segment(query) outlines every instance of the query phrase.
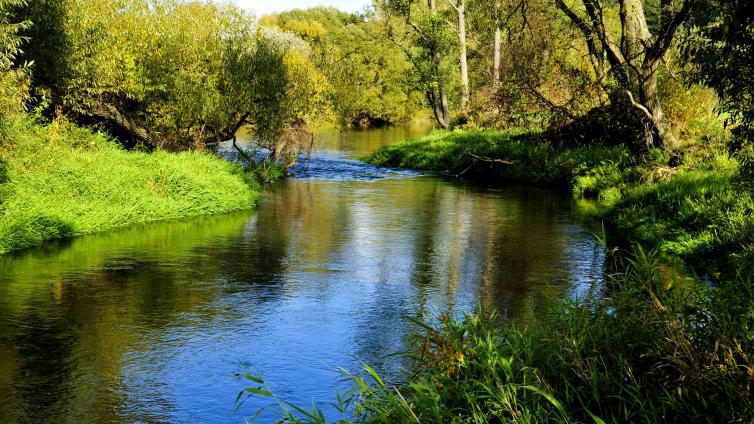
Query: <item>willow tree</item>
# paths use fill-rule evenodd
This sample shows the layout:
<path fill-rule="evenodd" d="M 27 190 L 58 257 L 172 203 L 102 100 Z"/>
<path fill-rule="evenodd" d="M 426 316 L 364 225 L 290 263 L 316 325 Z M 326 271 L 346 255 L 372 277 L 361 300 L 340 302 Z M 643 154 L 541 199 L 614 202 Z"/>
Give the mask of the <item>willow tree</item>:
<path fill-rule="evenodd" d="M 34 71 L 51 76 L 49 83 L 55 109 L 75 119 L 99 123 L 130 145 L 141 144 L 148 147 L 175 150 L 193 149 L 216 146 L 218 142 L 232 139 L 241 127 L 252 124 L 268 146 L 288 138 L 290 134 L 304 127 L 318 105 L 321 79 L 308 60 L 306 44 L 295 37 L 258 30 L 254 19 L 233 5 L 173 0 L 44 0 L 60 3 L 62 12 L 55 22 L 41 20 L 42 25 L 54 25 L 55 30 L 49 33 L 66 41 L 59 51 L 49 50 L 29 52 L 33 60 L 40 54 L 39 66 L 60 66 L 56 73 L 41 67 Z M 36 32 L 44 37 L 44 30 L 40 27 Z"/>
<path fill-rule="evenodd" d="M 598 0 L 579 0 L 580 7 L 574 4 L 569 4 L 564 0 L 556 0 L 557 7 L 568 17 L 581 33 L 590 53 L 597 63 L 608 65 L 610 74 L 621 89 L 628 102 L 643 114 L 649 124 L 644 140 L 647 147 L 661 147 L 674 144 L 674 138 L 667 125 L 658 90 L 657 77 L 658 69 L 673 41 L 679 28 L 689 15 L 692 8 L 698 0 L 660 0 L 659 10 L 653 34 L 650 30 L 644 5 L 641 0 L 618 0 L 620 24 L 620 30 L 618 34 L 611 33 L 607 15 L 610 6 L 605 2 Z"/>

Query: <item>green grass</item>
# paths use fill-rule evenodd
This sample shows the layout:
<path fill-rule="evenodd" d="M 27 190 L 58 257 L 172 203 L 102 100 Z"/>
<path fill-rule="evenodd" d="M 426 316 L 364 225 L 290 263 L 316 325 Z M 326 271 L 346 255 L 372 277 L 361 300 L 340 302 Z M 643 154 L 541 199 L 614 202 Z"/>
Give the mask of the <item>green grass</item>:
<path fill-rule="evenodd" d="M 406 355 L 414 364 L 399 388 L 386 383 L 367 365 L 361 375 L 349 375 L 355 389 L 336 397 L 337 410 L 344 411 L 344 422 L 381 423 L 500 423 L 511 422 L 538 423 L 550 422 L 636 423 L 675 422 L 753 422 L 754 404 L 750 401 L 754 387 L 754 285 L 750 279 L 737 278 L 713 290 L 664 264 L 658 253 L 646 252 L 639 247 L 620 266 L 623 271 L 611 276 L 607 294 L 578 302 L 563 300 L 541 319 L 525 324 L 500 321 L 493 314 L 467 315 L 462 317 L 442 316 L 436 326 L 417 322 L 420 329 L 414 339 L 412 353 Z M 280 401 L 282 422 L 325 423 L 325 417 L 316 406 L 305 408 Z M 257 386 L 244 394 L 273 396 L 261 380 L 250 377 Z"/>
<path fill-rule="evenodd" d="M 384 147 L 364 159 L 367 162 L 375 165 L 450 172 L 472 178 L 488 180 L 499 179 L 513 180 L 546 185 L 568 185 L 574 178 L 585 170 L 606 162 L 625 163 L 631 159 L 627 149 L 620 147 L 591 146 L 566 149 L 559 149 L 548 143 L 534 141 L 531 130 L 519 128 L 505 131 L 436 131 L 422 138 Z M 508 164 L 491 162 L 484 159 L 499 159 L 512 162 Z"/>
<path fill-rule="evenodd" d="M 119 228 L 132 224 L 190 216 L 228 212 L 253 207 L 259 196 L 259 186 L 237 166 L 208 153 L 199 152 L 169 153 L 160 151 L 152 153 L 125 151 L 105 135 L 59 121 L 43 126 L 23 120 L 7 123 L 0 151 L 0 253 L 38 245 L 47 240 L 71 237 Z"/>
<path fill-rule="evenodd" d="M 660 162 L 648 162 L 638 172 L 638 179 L 620 182 L 618 200 L 596 217 L 611 224 L 620 238 L 634 240 L 657 248 L 667 255 L 682 258 L 700 272 L 704 272 L 718 277 L 722 274 L 732 275 L 738 272 L 749 274 L 754 272 L 754 193 L 751 180 L 740 176 L 738 161 L 729 157 L 723 146 L 707 145 L 691 145 L 687 150 L 681 163 L 672 168 Z"/>

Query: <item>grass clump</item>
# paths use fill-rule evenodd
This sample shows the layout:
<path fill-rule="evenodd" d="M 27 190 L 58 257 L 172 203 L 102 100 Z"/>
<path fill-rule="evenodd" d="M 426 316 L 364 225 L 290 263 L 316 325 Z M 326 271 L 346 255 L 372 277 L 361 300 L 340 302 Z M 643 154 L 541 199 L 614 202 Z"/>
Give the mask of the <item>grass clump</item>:
<path fill-rule="evenodd" d="M 259 187 L 253 178 L 246 177 L 241 168 L 208 153 L 197 152 L 171 153 L 159 151 L 151 153 L 124 150 L 106 136 L 59 120 L 45 126 L 22 119 L 11 123 L 6 129 L 0 148 L 0 232 L 0 253 L 38 245 L 47 240 L 83 235 L 150 221 L 233 211 L 253 207 L 259 196 Z"/>
<path fill-rule="evenodd" d="M 754 385 L 754 285 L 750 279 L 739 278 L 713 289 L 684 276 L 659 260 L 660 254 L 637 249 L 620 267 L 625 271 L 610 277 L 608 296 L 576 301 L 562 300 L 544 319 L 529 325 L 504 322 L 489 314 L 466 315 L 459 319 L 444 315 L 437 325 L 422 324 L 409 357 L 415 364 L 401 386 L 388 385 L 368 366 L 363 376 L 351 376 L 356 388 L 344 396 L 338 396 L 339 409 L 349 405 L 355 413 L 342 422 L 385 423 L 616 422 L 751 422 L 754 418 L 754 403 L 750 402 Z M 285 422 L 325 423 L 321 410 L 284 407 Z"/>
<path fill-rule="evenodd" d="M 523 128 L 501 131 L 478 130 L 466 131 L 436 131 L 422 138 L 383 147 L 363 160 L 375 165 L 449 172 L 471 178 L 487 180 L 504 179 L 546 185 L 568 185 L 576 175 L 599 164 L 609 162 L 624 164 L 631 159 L 627 148 L 620 146 L 585 146 L 570 148 L 558 148 L 549 143 L 537 140 L 532 130 Z"/>
<path fill-rule="evenodd" d="M 754 269 L 754 201 L 752 181 L 740 174 L 738 162 L 727 154 L 723 146 L 697 144 L 688 147 L 681 162 L 673 167 L 667 166 L 664 161 L 649 162 L 644 165 L 635 181 L 622 181 L 620 188 L 620 200 L 597 216 L 610 223 L 620 238 L 634 240 L 657 248 L 667 255 L 680 257 L 700 271 L 722 279 L 721 274 L 729 274 L 738 271 L 750 274 Z"/>

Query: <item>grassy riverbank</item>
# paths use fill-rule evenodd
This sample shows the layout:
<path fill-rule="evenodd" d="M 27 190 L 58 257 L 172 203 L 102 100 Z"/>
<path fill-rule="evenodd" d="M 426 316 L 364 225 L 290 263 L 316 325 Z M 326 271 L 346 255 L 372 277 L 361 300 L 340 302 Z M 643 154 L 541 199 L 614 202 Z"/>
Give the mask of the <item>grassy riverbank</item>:
<path fill-rule="evenodd" d="M 259 188 L 256 182 L 244 175 L 240 168 L 208 153 L 190 152 L 176 154 L 159 151 L 152 153 L 125 151 L 107 136 L 60 121 L 43 126 L 22 119 L 6 124 L 0 149 L 0 253 L 39 245 L 45 241 L 105 231 L 137 223 L 199 215 L 228 212 L 253 207 L 259 196 Z"/>
<path fill-rule="evenodd" d="M 751 422 L 754 418 L 754 405 L 751 401 L 754 379 L 753 368 L 754 341 L 751 330 L 754 325 L 754 290 L 750 281 L 735 280 L 713 291 L 672 274 L 655 255 L 638 250 L 628 261 L 620 274 L 613 275 L 611 295 L 604 299 L 587 300 L 581 304 L 565 301 L 528 326 L 500 322 L 488 315 L 468 315 L 461 319 L 443 318 L 438 326 L 424 328 L 415 342 L 417 356 L 411 379 L 397 391 L 369 378 L 356 377 L 360 406 L 370 422 L 595 422 Z"/>
<path fill-rule="evenodd" d="M 558 149 L 548 144 L 541 143 L 535 144 L 531 140 L 532 131 L 523 128 L 504 131 L 436 131 L 422 138 L 383 147 L 363 160 L 374 165 L 447 172 L 476 179 L 490 181 L 502 179 L 545 185 L 567 185 L 581 170 L 592 168 L 606 161 L 619 162 L 626 161 L 629 157 L 628 151 L 623 147 L 583 147 L 571 149 Z"/>
<path fill-rule="evenodd" d="M 559 148 L 547 143 L 537 143 L 527 136 L 525 129 L 507 132 L 481 131 L 459 132 L 439 131 L 423 138 L 385 147 L 365 159 L 369 162 L 378 165 L 445 171 L 492 183 L 507 180 L 568 187 L 576 197 L 598 198 L 601 207 L 590 213 L 597 219 L 606 223 L 620 239 L 638 241 L 665 254 L 682 258 L 696 270 L 717 275 L 725 273 L 733 275 L 739 270 L 748 272 L 754 270 L 754 202 L 751 183 L 739 176 L 738 162 L 727 155 L 723 134 L 712 132 L 713 136 L 691 143 L 676 151 L 652 151 L 642 158 L 635 157 L 622 147 L 587 146 L 572 148 Z"/>

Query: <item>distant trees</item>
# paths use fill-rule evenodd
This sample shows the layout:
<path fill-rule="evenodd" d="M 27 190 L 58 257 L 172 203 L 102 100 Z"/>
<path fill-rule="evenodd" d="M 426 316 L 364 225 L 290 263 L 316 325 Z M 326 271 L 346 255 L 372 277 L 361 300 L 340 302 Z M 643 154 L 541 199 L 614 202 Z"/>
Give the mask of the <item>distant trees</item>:
<path fill-rule="evenodd" d="M 383 24 L 383 33 L 386 38 L 401 49 L 413 65 L 415 78 L 415 86 L 425 94 L 428 103 L 439 126 L 447 129 L 451 122 L 450 92 L 453 86 L 454 64 L 451 58 L 454 47 L 452 30 L 446 20 L 446 16 L 436 2 L 443 0 L 416 1 L 412 0 L 376 0 L 374 4 L 377 17 Z"/>
<path fill-rule="evenodd" d="M 334 114 L 333 119 L 347 125 L 367 126 L 384 123 L 398 123 L 411 120 L 424 110 L 422 99 L 410 84 L 412 66 L 395 45 L 387 41 L 381 33 L 381 22 L 367 17 L 342 12 L 332 8 L 319 7 L 305 10 L 294 10 L 261 18 L 261 25 L 292 33 L 308 43 L 312 51 L 311 60 L 326 78 L 328 85 L 324 93 L 331 107 L 322 109 L 323 116 L 330 111 Z"/>

